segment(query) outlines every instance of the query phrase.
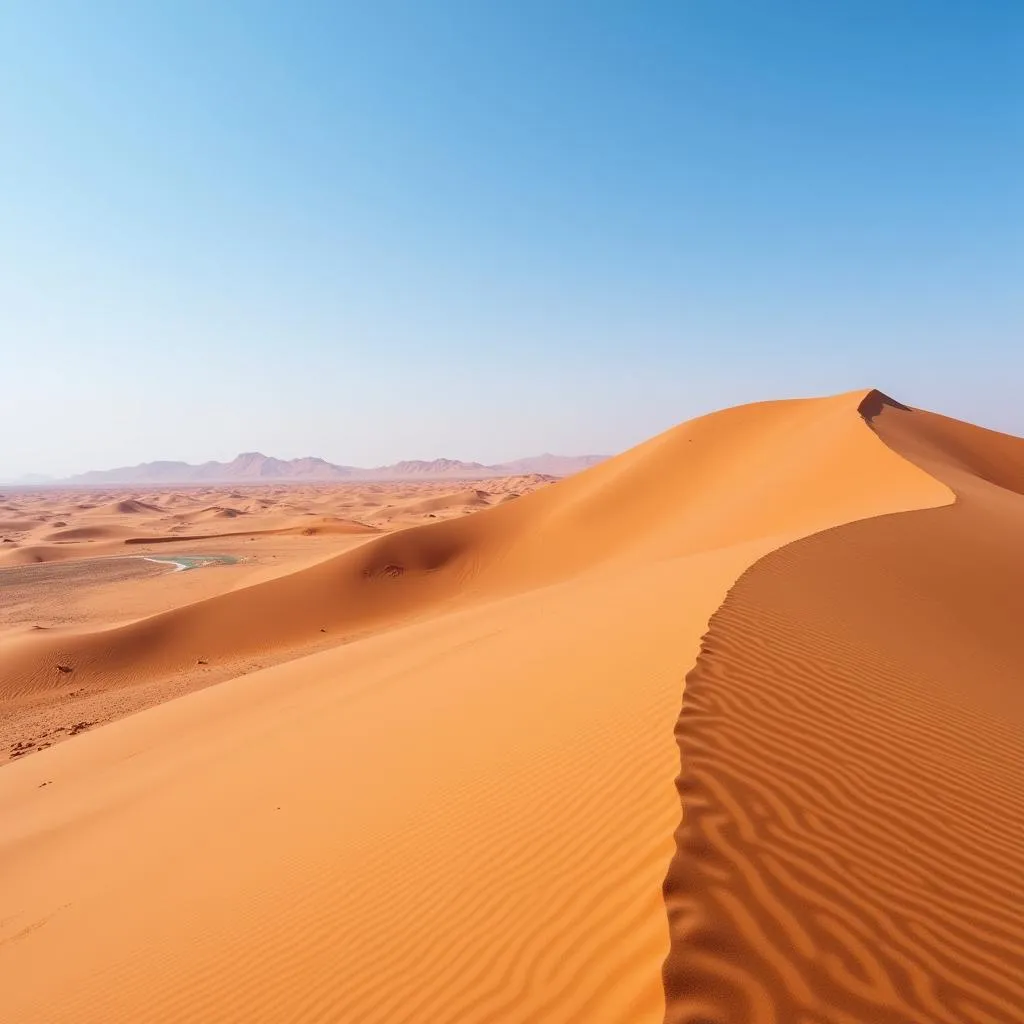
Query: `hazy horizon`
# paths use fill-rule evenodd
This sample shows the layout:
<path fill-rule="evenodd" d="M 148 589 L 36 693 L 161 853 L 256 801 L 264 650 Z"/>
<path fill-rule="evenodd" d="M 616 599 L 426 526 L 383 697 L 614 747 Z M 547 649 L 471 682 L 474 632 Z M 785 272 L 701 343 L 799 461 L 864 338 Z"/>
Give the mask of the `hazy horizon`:
<path fill-rule="evenodd" d="M 60 477 L 30 472 L 18 477 L 0 478 L 0 485 L 20 485 L 33 482 L 61 482 L 92 474 L 137 469 L 145 466 L 166 465 L 181 465 L 193 469 L 211 465 L 227 466 L 251 456 L 272 460 L 291 462 L 307 459 L 320 460 L 334 467 L 366 472 L 391 468 L 404 462 L 415 462 L 427 464 L 449 461 L 472 465 L 473 460 L 463 460 L 440 456 L 433 459 L 404 459 L 377 466 L 359 466 L 349 463 L 340 463 L 325 459 L 313 453 L 288 459 L 282 459 L 270 452 L 248 451 L 237 453 L 229 459 L 212 459 L 195 462 L 173 459 L 155 459 L 124 466 L 99 466 Z M 563 460 L 579 462 L 589 459 L 604 459 L 618 453 L 565 453 L 539 452 L 498 463 L 480 463 L 484 468 L 491 469 L 497 466 L 513 466 L 517 463 L 539 462 L 546 459 Z M 188 482 L 176 479 L 166 481 L 172 483 Z"/>
<path fill-rule="evenodd" d="M 194 0 L 161 7 L 11 3 L 0 16 L 0 126 L 9 145 L 0 166 L 5 228 L 0 233 L 0 308 L 4 308 L 0 480 L 37 472 L 55 477 L 158 460 L 227 461 L 245 450 L 366 467 L 441 457 L 495 464 L 546 452 L 577 455 L 617 453 L 682 420 L 741 402 L 878 387 L 904 402 L 1024 435 L 1018 384 L 1024 373 L 1024 195 L 1019 171 L 1024 150 L 1024 9 L 1017 4 L 865 3 L 846 10 L 811 4 L 523 4 L 501 10 L 445 4 L 211 6 Z"/>
<path fill-rule="evenodd" d="M 227 465 L 250 454 L 282 461 L 293 461 L 307 458 L 320 459 L 332 465 L 359 470 L 371 470 L 387 468 L 401 462 L 433 462 L 447 460 L 479 464 L 489 467 L 545 458 L 568 459 L 609 458 L 622 453 L 650 438 L 645 436 L 622 448 L 603 452 L 591 451 L 570 452 L 545 450 L 525 453 L 491 461 L 463 458 L 457 455 L 443 454 L 428 456 L 400 456 L 385 463 L 367 464 L 362 465 L 349 461 L 328 458 L 314 451 L 283 456 L 275 452 L 250 449 L 239 451 L 222 458 L 181 459 L 173 457 L 158 457 L 131 463 L 89 466 L 58 475 L 31 470 L 19 475 L 0 476 L 0 485 L 21 485 L 34 480 L 41 483 L 51 481 L 57 483 L 91 473 L 133 469 L 142 466 L 163 463 L 179 463 L 194 467 L 214 463 Z M 812 399 L 826 397 L 819 395 L 785 396 L 781 399 Z M 724 406 L 694 414 L 691 418 L 728 408 Z M 755 402 L 781 400 L 777 397 L 768 399 L 751 399 Z M 987 426 L 981 419 L 976 419 L 975 424 Z M 898 401 L 899 397 L 877 389 Z M 989 425 L 988 429 L 999 430 Z"/>

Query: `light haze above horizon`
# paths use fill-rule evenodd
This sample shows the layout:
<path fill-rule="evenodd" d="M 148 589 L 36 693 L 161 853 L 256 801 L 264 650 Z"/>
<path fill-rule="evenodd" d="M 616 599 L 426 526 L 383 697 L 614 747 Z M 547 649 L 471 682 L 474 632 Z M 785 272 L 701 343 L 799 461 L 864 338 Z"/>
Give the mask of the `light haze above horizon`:
<path fill-rule="evenodd" d="M 1024 5 L 1014 2 L 773 2 L 435 4 L 38 3 L 14 0 L 0 11 L 0 367 L 0 480 L 35 472 L 59 476 L 156 460 L 227 461 L 246 451 L 364 466 L 442 457 L 493 464 L 547 452 L 571 455 L 615 453 L 689 417 L 738 403 L 876 387 L 904 402 L 1024 435 L 1024 183 Z"/>

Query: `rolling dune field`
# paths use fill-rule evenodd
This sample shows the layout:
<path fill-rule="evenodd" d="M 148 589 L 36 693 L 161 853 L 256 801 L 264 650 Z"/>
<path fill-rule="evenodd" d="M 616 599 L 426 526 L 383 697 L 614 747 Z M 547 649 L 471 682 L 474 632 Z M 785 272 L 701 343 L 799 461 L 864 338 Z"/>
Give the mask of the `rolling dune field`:
<path fill-rule="evenodd" d="M 19 572 L 20 611 L 0 631 L 0 708 L 20 729 L 85 699 L 101 722 L 43 750 L 45 735 L 0 770 L 0 1020 L 13 1022 L 210 1021 L 670 1023 L 1014 1022 L 1024 999 L 1024 920 L 1016 884 L 1024 864 L 1024 656 L 1018 628 L 1024 570 L 1024 442 L 898 405 L 875 390 L 818 399 L 758 403 L 700 417 L 566 480 L 487 481 L 426 492 L 413 487 L 118 494 L 2 498 L 8 572 Z M 53 589 L 34 599 L 24 573 L 56 548 L 70 559 L 160 551 L 239 555 L 238 564 L 81 584 L 82 608 L 58 622 L 28 621 L 57 611 Z"/>

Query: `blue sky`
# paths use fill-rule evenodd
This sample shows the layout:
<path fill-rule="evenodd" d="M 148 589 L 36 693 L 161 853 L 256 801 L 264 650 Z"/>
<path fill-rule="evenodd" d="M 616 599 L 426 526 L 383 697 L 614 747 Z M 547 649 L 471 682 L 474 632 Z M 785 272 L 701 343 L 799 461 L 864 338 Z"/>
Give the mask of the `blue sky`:
<path fill-rule="evenodd" d="M 496 461 L 547 450 L 568 453 L 617 451 L 686 418 L 735 402 L 880 386 L 904 401 L 1024 434 L 1024 5 L 1014 0 L 856 0 L 676 0 L 669 2 L 248 3 L 12 1 L 0 7 L 0 478 L 34 471 L 58 474 L 158 458 L 223 459 L 253 448 L 284 457 L 312 454 L 355 465 L 440 456 Z"/>

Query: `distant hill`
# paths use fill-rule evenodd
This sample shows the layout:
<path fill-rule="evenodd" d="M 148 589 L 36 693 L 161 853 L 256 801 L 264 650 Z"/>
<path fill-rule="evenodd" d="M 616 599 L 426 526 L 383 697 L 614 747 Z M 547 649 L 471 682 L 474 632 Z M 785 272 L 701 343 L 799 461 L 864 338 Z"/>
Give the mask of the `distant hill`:
<path fill-rule="evenodd" d="M 354 471 L 348 467 L 336 466 L 322 459 L 309 457 L 291 460 L 281 460 L 255 452 L 241 454 L 228 463 L 212 461 L 197 465 L 179 461 L 159 461 L 101 471 L 95 470 L 71 477 L 61 482 L 88 485 L 94 484 L 179 483 L 217 481 L 234 482 L 278 480 L 334 480 L 347 479 Z"/>
<path fill-rule="evenodd" d="M 573 456 L 562 456 L 546 453 L 542 455 L 499 464 L 490 468 L 504 475 L 530 474 L 535 473 L 553 476 L 566 476 L 574 474 L 606 460 L 609 456 L 597 455 Z"/>
<path fill-rule="evenodd" d="M 158 461 L 107 470 L 95 470 L 67 478 L 60 483 L 80 485 L 146 484 L 215 482 L 320 481 L 351 481 L 441 479 L 473 480 L 504 476 L 538 474 L 549 476 L 567 476 L 603 461 L 608 456 L 560 456 L 547 454 L 495 465 L 447 459 L 401 461 L 388 466 L 365 468 L 337 465 L 315 457 L 282 460 L 255 452 L 243 453 L 227 463 L 212 461 L 196 465 L 180 461 Z"/>
<path fill-rule="evenodd" d="M 494 475 L 492 468 L 476 462 L 466 462 L 441 458 L 430 461 L 416 460 L 405 460 L 391 465 L 368 470 L 356 470 L 359 474 L 370 478 L 391 479 L 450 477 L 462 479 L 479 478 Z"/>

